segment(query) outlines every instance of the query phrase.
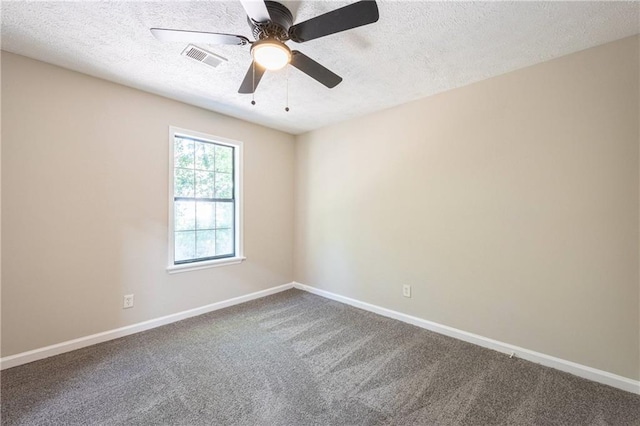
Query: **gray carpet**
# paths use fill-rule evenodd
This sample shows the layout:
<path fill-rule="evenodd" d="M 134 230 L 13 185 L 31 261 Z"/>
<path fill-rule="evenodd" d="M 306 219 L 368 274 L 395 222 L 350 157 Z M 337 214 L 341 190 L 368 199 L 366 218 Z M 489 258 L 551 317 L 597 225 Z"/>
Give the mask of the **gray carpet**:
<path fill-rule="evenodd" d="M 640 397 L 521 360 L 516 359 L 297 290 L 289 291 L 156 329 L 3 371 L 1 375 L 2 425 L 79 424 L 121 425 L 171 424 L 194 425 L 508 425 L 640 425 Z"/>

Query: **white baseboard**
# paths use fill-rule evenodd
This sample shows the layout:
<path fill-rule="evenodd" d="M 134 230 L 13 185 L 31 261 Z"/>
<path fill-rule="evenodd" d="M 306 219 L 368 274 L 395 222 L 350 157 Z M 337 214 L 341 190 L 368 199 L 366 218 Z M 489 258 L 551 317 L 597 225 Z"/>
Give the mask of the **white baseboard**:
<path fill-rule="evenodd" d="M 420 327 L 425 329 L 507 354 L 513 354 L 517 357 L 636 394 L 640 394 L 640 381 L 635 380 L 520 347 L 405 314 L 375 305 L 360 301 L 299 283 L 293 282 L 219 302 L 127 326 L 71 340 L 41 348 L 5 357 L 0 358 L 0 369 L 6 369 L 60 354 L 158 327 L 203 314 L 260 298 L 290 289 L 294 287 L 336 301 Z"/>
<path fill-rule="evenodd" d="M 293 288 L 293 282 L 256 292 L 200 307 L 127 326 L 87 336 L 6 357 L 0 358 L 0 366 L 2 370 L 82 348 L 129 335 L 165 325 L 196 316 L 246 302 Z"/>
<path fill-rule="evenodd" d="M 404 322 L 441 334 L 507 354 L 513 354 L 517 357 L 523 359 L 562 371 L 590 380 L 640 395 L 640 381 L 634 380 L 590 367 L 555 357 L 488 338 L 447 326 L 350 298 L 299 283 L 294 282 L 294 287 L 323 297 L 347 304 L 355 307 Z"/>

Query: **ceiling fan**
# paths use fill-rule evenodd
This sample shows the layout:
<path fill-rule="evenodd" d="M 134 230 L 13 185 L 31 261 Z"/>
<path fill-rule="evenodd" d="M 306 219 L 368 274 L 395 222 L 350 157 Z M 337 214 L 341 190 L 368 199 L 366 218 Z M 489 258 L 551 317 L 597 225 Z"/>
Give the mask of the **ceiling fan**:
<path fill-rule="evenodd" d="M 246 74 L 238 92 L 243 94 L 254 93 L 259 82 L 266 70 L 278 70 L 290 64 L 329 88 L 333 88 L 341 82 L 342 78 L 312 59 L 297 50 L 292 50 L 284 43 L 290 40 L 297 43 L 301 43 L 336 33 L 376 22 L 380 18 L 375 0 L 363 0 L 318 16 L 303 22 L 293 25 L 293 16 L 289 9 L 277 2 L 268 0 L 240 0 L 247 15 L 247 19 L 255 41 L 241 35 L 158 28 L 151 28 L 152 34 L 161 41 L 198 42 L 208 44 L 243 45 L 251 45 L 252 63 Z"/>

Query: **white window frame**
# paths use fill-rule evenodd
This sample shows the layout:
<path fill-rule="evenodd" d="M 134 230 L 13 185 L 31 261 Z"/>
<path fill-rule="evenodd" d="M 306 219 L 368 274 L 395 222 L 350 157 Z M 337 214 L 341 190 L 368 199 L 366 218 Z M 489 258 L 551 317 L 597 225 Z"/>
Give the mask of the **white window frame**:
<path fill-rule="evenodd" d="M 167 272 L 172 273 L 184 272 L 240 263 L 246 259 L 243 254 L 243 213 L 242 186 L 243 142 L 172 126 L 169 126 L 169 163 L 168 218 L 168 261 Z M 178 264 L 174 264 L 175 247 L 174 242 L 175 233 L 174 212 L 174 175 L 175 171 L 174 156 L 175 136 L 183 136 L 216 144 L 229 146 L 234 148 L 234 188 L 235 210 L 235 224 L 234 228 L 235 236 L 235 256 L 217 259 Z"/>

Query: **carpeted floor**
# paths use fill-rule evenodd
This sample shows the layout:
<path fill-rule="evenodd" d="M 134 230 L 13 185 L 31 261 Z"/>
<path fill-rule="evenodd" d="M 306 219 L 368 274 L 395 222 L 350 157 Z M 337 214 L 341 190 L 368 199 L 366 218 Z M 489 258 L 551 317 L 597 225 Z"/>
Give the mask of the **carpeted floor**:
<path fill-rule="evenodd" d="M 78 424 L 87 425 L 169 425 L 490 425 L 640 425 L 640 396 L 598 384 L 485 349 L 294 289 L 272 296 L 149 331 L 3 371 L 1 375 L 2 425 Z"/>

